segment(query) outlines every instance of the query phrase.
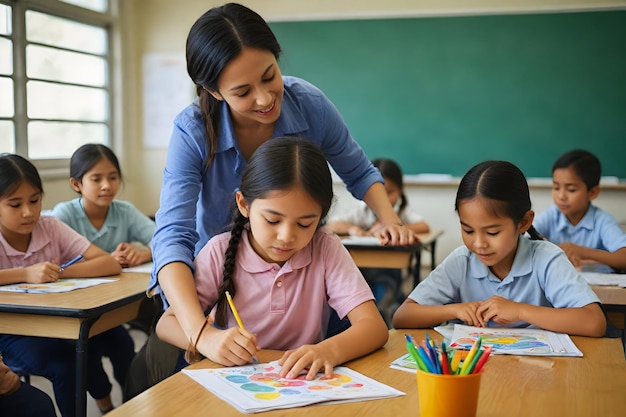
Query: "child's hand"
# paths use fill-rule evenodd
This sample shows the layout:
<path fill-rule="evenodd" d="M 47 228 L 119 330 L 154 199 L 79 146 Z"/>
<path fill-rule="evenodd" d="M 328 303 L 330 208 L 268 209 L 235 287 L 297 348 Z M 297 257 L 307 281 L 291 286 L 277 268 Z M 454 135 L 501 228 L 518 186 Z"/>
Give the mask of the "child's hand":
<path fill-rule="evenodd" d="M 348 230 L 348 234 L 351 236 L 367 236 L 371 234 L 369 233 L 360 227 L 358 226 L 351 226 Z"/>
<path fill-rule="evenodd" d="M 570 261 L 579 271 L 582 267 L 582 261 L 584 257 L 583 251 L 586 249 L 584 247 L 567 242 L 559 245 L 559 246 L 565 253 Z"/>
<path fill-rule="evenodd" d="M 244 365 L 251 362 L 259 349 L 255 335 L 245 330 L 238 327 L 234 327 L 224 330 L 217 329 L 213 327 L 207 327 L 199 341 L 197 347 L 198 351 L 211 360 L 222 365 L 227 366 Z"/>
<path fill-rule="evenodd" d="M 492 296 L 492 297 L 482 302 L 476 312 L 484 327 L 489 320 L 493 320 L 495 323 L 502 324 L 508 324 L 520 321 L 520 312 L 522 304 L 499 296 Z"/>
<path fill-rule="evenodd" d="M 123 268 L 136 266 L 146 262 L 145 259 L 149 257 L 144 255 L 147 250 L 142 250 L 135 246 L 129 243 L 121 242 L 111 254 L 118 262 Z"/>
<path fill-rule="evenodd" d="M 39 283 L 56 282 L 60 277 L 60 266 L 53 262 L 42 262 L 23 268 L 26 273 L 25 282 L 30 283 L 38 284 Z"/>
<path fill-rule="evenodd" d="M 325 377 L 331 377 L 336 360 L 332 358 L 328 351 L 319 345 L 304 345 L 294 350 L 289 350 L 284 353 L 279 362 L 282 368 L 280 374 L 282 378 L 295 379 L 305 368 L 309 368 L 305 379 L 312 381 L 320 370 L 324 370 Z"/>
<path fill-rule="evenodd" d="M 448 305 L 456 310 L 454 312 L 455 317 L 462 321 L 470 326 L 483 327 L 484 325 L 480 318 L 477 314 L 477 310 L 481 303 L 482 302 L 477 301 L 471 302 L 452 304 Z"/>

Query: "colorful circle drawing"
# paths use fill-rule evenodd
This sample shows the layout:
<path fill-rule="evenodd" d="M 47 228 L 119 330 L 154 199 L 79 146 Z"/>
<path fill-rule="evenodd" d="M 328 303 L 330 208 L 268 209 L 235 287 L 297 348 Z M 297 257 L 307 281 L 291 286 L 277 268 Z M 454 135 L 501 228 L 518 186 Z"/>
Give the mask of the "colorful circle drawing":
<path fill-rule="evenodd" d="M 249 382 L 249 378 L 243 375 L 229 375 L 225 377 L 225 379 L 233 383 L 239 383 L 241 384 Z"/>
<path fill-rule="evenodd" d="M 278 373 L 265 373 L 261 374 L 254 374 L 249 377 L 250 381 L 264 382 L 268 382 L 275 381 L 281 379 L 281 378 Z"/>
<path fill-rule="evenodd" d="M 312 385 L 308 387 L 308 390 L 315 391 L 324 390 L 328 390 L 333 388 L 333 387 L 326 385 Z"/>
<path fill-rule="evenodd" d="M 241 388 L 247 391 L 256 392 L 272 392 L 276 391 L 276 389 L 272 387 L 267 385 L 263 385 L 255 383 L 248 383 L 241 385 Z"/>
<path fill-rule="evenodd" d="M 259 393 L 254 395 L 254 398 L 261 400 L 274 400 L 280 397 L 281 395 L 280 393 L 276 392 L 273 392 L 269 393 Z"/>

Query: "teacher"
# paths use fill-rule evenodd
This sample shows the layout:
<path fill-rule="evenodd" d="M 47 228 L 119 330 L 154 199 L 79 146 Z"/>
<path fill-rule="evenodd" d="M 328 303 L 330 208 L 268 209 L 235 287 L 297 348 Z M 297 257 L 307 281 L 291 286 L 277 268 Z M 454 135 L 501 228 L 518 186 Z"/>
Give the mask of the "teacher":
<path fill-rule="evenodd" d="M 231 3 L 208 10 L 193 24 L 187 37 L 186 53 L 188 73 L 196 86 L 198 98 L 175 118 L 164 172 L 159 209 L 156 215 L 157 226 L 152 242 L 154 266 L 150 288 L 161 293 L 165 305 L 171 305 L 188 340 L 196 340 L 205 319 L 195 288 L 193 276 L 194 256 L 211 237 L 228 229 L 232 217 L 235 192 L 240 184 L 241 174 L 249 158 L 262 143 L 280 136 L 297 136 L 310 140 L 322 149 L 327 159 L 355 198 L 364 200 L 374 212 L 383 226 L 377 234 L 381 244 L 406 245 L 416 242 L 413 233 L 402 225 L 387 197 L 381 176 L 352 137 L 339 112 L 320 90 L 304 80 L 281 75 L 278 60 L 281 49 L 269 26 L 257 13 L 241 5 Z M 204 334 L 197 343 L 198 352 L 209 351 L 210 340 Z"/>

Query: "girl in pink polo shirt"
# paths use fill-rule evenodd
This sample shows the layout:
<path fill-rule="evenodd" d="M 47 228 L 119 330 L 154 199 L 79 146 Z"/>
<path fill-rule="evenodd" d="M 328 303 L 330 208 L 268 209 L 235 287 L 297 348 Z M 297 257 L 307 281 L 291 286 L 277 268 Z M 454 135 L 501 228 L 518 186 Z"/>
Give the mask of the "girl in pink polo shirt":
<path fill-rule="evenodd" d="M 0 284 L 53 282 L 61 278 L 91 277 L 120 274 L 122 268 L 114 258 L 56 218 L 49 216 L 41 216 L 43 189 L 41 179 L 34 165 L 23 157 L 12 154 L 1 154 L 0 159 Z M 0 349 L 8 366 L 21 368 L 30 374 L 43 376 L 52 382 L 56 402 L 63 417 L 75 417 L 75 342 L 61 339 L 0 334 Z M 99 355 L 89 354 L 87 368 L 87 390 L 95 398 L 99 408 L 105 412 L 112 407 L 110 394 L 112 387 L 104 370 Z M 116 336 L 115 328 L 90 338 L 90 351 L 98 352 L 101 341 L 109 341 Z M 82 254 L 82 260 L 64 268 L 60 266 L 77 257 Z"/>
<path fill-rule="evenodd" d="M 231 231 L 211 238 L 195 259 L 195 283 L 203 311 L 197 310 L 194 331 L 184 332 L 172 308 L 166 310 L 156 326 L 159 338 L 188 351 L 186 357 L 190 362 L 202 355 L 224 366 L 240 365 L 250 362 L 260 348 L 283 350 L 281 376 L 292 378 L 308 367 L 307 378 L 312 379 L 319 370 L 330 376 L 334 366 L 376 350 L 386 343 L 388 336 L 387 326 L 376 308 L 371 290 L 338 237 L 330 231 L 320 227 L 331 205 L 333 197 L 331 176 L 324 154 L 310 141 L 284 137 L 272 139 L 260 146 L 250 159 L 243 173 L 241 185 L 234 198 L 236 207 Z M 327 338 L 328 320 L 333 309 L 342 318 L 347 316 L 351 325 L 348 330 Z M 245 329 L 240 327 L 227 302 L 226 291 L 231 295 Z M 186 338 L 185 333 L 195 334 L 193 341 Z"/>

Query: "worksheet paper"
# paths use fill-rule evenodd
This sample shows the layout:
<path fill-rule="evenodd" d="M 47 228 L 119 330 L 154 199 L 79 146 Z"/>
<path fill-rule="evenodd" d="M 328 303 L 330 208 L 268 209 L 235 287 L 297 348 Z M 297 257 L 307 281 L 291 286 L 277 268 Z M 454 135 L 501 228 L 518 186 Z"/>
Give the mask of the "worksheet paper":
<path fill-rule="evenodd" d="M 60 293 L 72 291 L 78 289 L 90 287 L 106 283 L 117 281 L 117 279 L 101 278 L 73 278 L 69 279 L 60 279 L 55 282 L 34 284 L 28 283 L 11 284 L 0 286 L 0 291 L 4 292 L 23 293 Z"/>
<path fill-rule="evenodd" d="M 304 372 L 294 379 L 286 379 L 279 376 L 280 367 L 277 361 L 266 363 L 227 368 L 183 370 L 182 372 L 243 413 L 254 413 L 277 409 L 291 408 L 320 403 L 339 403 L 379 399 L 405 395 L 404 393 L 365 376 L 346 367 L 335 367 L 331 378 L 326 378 L 323 373 L 319 373 L 314 380 L 306 381 Z"/>
<path fill-rule="evenodd" d="M 482 335 L 482 347 L 492 346 L 494 354 L 528 355 L 537 356 L 568 356 L 583 357 L 582 353 L 575 345 L 569 335 L 535 328 L 518 328 L 478 327 L 455 324 L 449 347 L 451 349 L 470 349 L 477 338 Z"/>

